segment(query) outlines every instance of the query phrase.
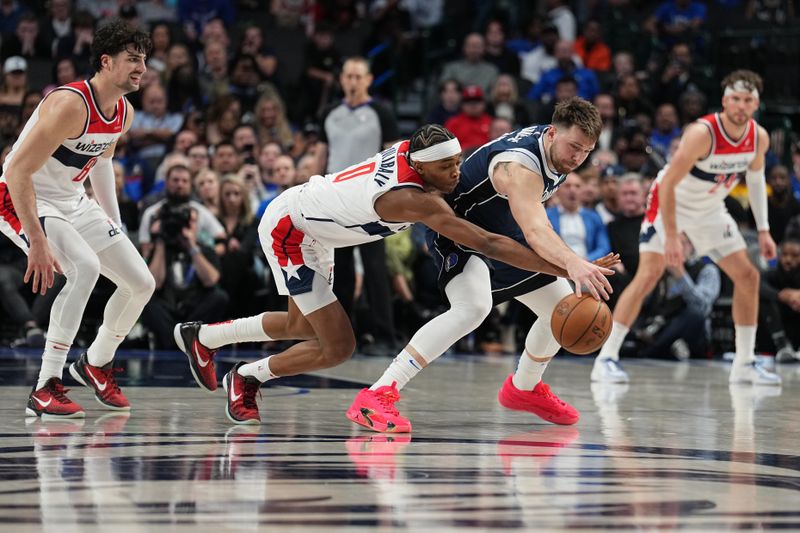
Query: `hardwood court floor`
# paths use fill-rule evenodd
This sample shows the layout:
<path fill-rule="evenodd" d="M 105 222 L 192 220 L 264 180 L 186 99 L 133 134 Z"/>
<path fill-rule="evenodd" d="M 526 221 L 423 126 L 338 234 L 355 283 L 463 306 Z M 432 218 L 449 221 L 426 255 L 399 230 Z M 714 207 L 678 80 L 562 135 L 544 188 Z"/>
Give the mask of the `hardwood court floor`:
<path fill-rule="evenodd" d="M 84 388 L 74 387 L 71 397 L 88 409 L 85 422 L 26 422 L 23 407 L 30 387 L 21 385 L 35 375 L 38 359 L 5 354 L 0 373 L 0 531 L 43 531 L 312 531 L 377 530 L 381 531 L 598 530 L 661 530 L 800 529 L 800 365 L 782 366 L 783 388 L 729 387 L 724 363 L 672 363 L 632 360 L 626 365 L 635 380 L 628 386 L 600 386 L 589 384 L 590 358 L 558 357 L 545 376 L 555 391 L 582 411 L 582 420 L 572 427 L 550 425 L 529 415 L 504 411 L 496 402 L 497 388 L 515 365 L 515 358 L 444 357 L 420 374 L 404 392 L 399 406 L 415 425 L 412 435 L 376 435 L 351 424 L 343 414 L 358 389 L 379 376 L 389 360 L 356 358 L 337 369 L 264 387 L 260 406 L 264 423 L 259 427 L 232 426 L 224 416 L 224 391 L 210 394 L 191 386 L 185 359 L 174 355 L 122 359 L 127 372 L 122 384 L 134 408 L 130 416 L 105 413 Z"/>

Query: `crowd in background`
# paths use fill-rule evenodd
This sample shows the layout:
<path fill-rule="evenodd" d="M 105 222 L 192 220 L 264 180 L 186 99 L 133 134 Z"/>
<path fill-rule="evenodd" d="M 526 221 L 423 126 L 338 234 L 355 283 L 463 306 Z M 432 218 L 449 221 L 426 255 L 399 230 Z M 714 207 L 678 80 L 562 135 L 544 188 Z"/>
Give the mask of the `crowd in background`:
<path fill-rule="evenodd" d="M 150 32 L 153 46 L 139 92 L 127 96 L 137 111 L 131 130 L 118 143 L 114 162 L 124 227 L 147 260 L 158 287 L 130 344 L 172 350 L 172 324 L 189 320 L 216 321 L 285 308 L 286 301 L 277 295 L 255 233 L 259 217 L 273 197 L 319 173 L 337 172 L 410 134 L 416 126 L 428 122 L 442 123 L 459 138 L 466 155 L 479 146 L 517 128 L 549 122 L 556 102 L 576 94 L 595 103 L 605 124 L 595 151 L 547 205 L 550 221 L 568 245 L 591 260 L 613 250 L 622 256 L 613 283 L 617 295 L 632 277 L 638 262 L 638 233 L 649 184 L 670 159 L 685 125 L 719 106 L 721 73 L 710 62 L 709 26 L 724 12 L 727 24 L 789 26 L 795 17 L 793 1 L 679 0 L 651 3 L 548 0 L 537 2 L 426 0 L 254 0 L 193 2 L 186 0 L 51 0 L 47 2 L 0 0 L 2 79 L 0 86 L 0 158 L 4 158 L 38 103 L 54 87 L 91 77 L 89 61 L 93 31 L 105 19 L 116 15 Z M 357 249 L 337 251 L 336 292 L 353 319 L 362 352 L 391 355 L 418 327 L 445 306 L 436 284 L 436 272 L 425 247 L 424 228 L 415 226 L 409 231 Z M 723 351 L 732 345 L 729 304 L 730 285 L 713 265 L 688 253 L 685 268 L 669 270 L 649 302 L 627 346 L 632 353 L 683 358 Z M 760 350 L 778 352 L 800 347 L 800 143 L 788 154 L 769 153 L 767 168 L 771 232 L 781 251 L 776 265 L 764 265 Z M 0 239 L 0 287 L 5 337 L 33 347 L 41 341 L 54 291 L 35 299 L 21 283 L 26 257 L 7 239 Z M 518 335 L 534 317 L 512 302 L 496 310 L 478 331 L 456 346 L 459 351 L 518 351 Z M 743 183 L 728 197 L 727 206 L 752 242 L 756 242 Z M 101 315 L 90 303 L 86 324 Z M 410 116 L 403 106 L 412 101 L 422 102 Z M 102 282 L 95 291 L 100 299 L 110 291 Z"/>

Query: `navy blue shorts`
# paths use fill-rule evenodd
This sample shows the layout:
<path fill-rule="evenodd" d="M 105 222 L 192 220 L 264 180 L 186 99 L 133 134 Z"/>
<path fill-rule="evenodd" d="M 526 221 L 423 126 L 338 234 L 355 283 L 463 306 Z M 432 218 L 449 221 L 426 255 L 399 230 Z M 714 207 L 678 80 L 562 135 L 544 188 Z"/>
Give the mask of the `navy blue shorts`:
<path fill-rule="evenodd" d="M 438 270 L 438 284 L 440 289 L 444 294 L 444 288 L 453 278 L 462 272 L 465 265 L 470 256 L 475 256 L 486 262 L 490 269 L 493 304 L 496 305 L 540 288 L 556 280 L 555 276 L 523 270 L 496 260 L 490 259 L 479 253 L 462 246 L 429 229 L 426 233 L 426 239 L 428 246 Z M 524 240 L 514 239 L 525 246 L 529 247 Z"/>

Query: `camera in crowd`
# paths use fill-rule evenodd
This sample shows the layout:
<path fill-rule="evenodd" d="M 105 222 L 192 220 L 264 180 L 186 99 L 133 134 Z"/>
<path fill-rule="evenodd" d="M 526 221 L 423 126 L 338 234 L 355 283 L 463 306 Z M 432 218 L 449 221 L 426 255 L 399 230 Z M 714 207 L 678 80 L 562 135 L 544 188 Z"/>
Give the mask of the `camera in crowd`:
<path fill-rule="evenodd" d="M 160 223 L 160 234 L 166 246 L 171 247 L 179 247 L 183 246 L 183 229 L 190 226 L 192 210 L 191 205 L 187 202 L 173 202 L 167 201 L 160 210 L 158 216 Z"/>

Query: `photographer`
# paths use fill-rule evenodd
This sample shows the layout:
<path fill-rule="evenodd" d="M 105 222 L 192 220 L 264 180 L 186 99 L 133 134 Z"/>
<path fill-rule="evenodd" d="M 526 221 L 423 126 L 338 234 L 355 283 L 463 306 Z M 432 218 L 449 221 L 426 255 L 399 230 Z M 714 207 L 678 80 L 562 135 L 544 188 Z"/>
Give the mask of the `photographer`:
<path fill-rule="evenodd" d="M 143 257 L 148 258 L 153 254 L 153 242 L 151 236 L 151 228 L 154 220 L 156 220 L 165 205 L 178 205 L 187 204 L 197 212 L 198 241 L 207 246 L 214 246 L 215 243 L 222 243 L 225 238 L 224 228 L 210 211 L 200 203 L 190 199 L 192 190 L 191 173 L 190 169 L 182 164 L 175 164 L 168 168 L 165 181 L 165 198 L 155 203 L 144 211 L 139 229 L 139 241 Z M 216 250 L 218 254 L 224 253 L 224 245 L 217 244 Z"/>
<path fill-rule="evenodd" d="M 167 199 L 160 205 L 156 215 L 148 222 L 151 253 L 147 255 L 148 267 L 156 282 L 156 292 L 143 312 L 142 321 L 147 328 L 155 334 L 157 349 L 166 349 L 172 347 L 172 330 L 176 322 L 193 321 L 216 322 L 223 318 L 228 299 L 227 294 L 216 286 L 220 279 L 220 261 L 213 248 L 198 241 L 200 212 L 188 197 L 189 169 L 183 166 L 175 166 L 170 169 L 167 180 Z M 187 191 L 183 195 L 178 191 Z"/>

